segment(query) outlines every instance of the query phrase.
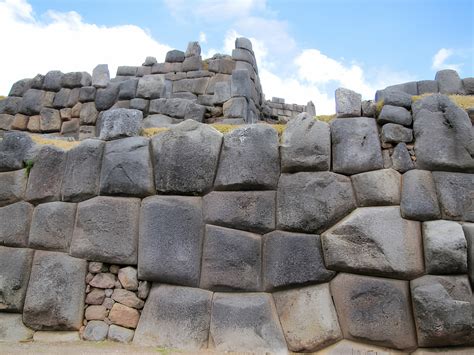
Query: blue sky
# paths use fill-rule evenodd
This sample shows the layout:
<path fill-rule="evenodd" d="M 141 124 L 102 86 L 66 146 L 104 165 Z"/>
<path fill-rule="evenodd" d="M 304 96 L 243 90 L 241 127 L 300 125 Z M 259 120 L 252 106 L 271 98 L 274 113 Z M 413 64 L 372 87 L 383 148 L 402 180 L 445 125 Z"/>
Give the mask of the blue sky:
<path fill-rule="evenodd" d="M 5 33 L 13 33 L 3 46 L 8 49 L 8 56 L 2 55 L 0 61 L 4 69 L 0 69 L 0 94 L 5 94 L 15 80 L 55 69 L 66 71 L 85 70 L 91 72 L 96 63 L 107 63 L 113 75 L 117 65 L 139 65 L 147 55 L 154 55 L 161 61 L 169 48 L 185 49 L 188 41 L 200 39 L 204 57 L 219 52 L 230 53 L 236 35 L 252 38 L 257 56 L 263 88 L 267 96 L 284 96 L 288 102 L 305 103 L 310 99 L 315 102 L 318 113 L 330 113 L 334 111 L 334 89 L 343 86 L 362 93 L 365 98 L 372 98 L 375 90 L 393 84 L 411 80 L 432 79 L 438 69 L 456 68 L 462 77 L 474 76 L 474 12 L 472 0 L 382 0 L 375 1 L 323 0 L 279 0 L 275 1 L 255 0 L 167 0 L 161 1 L 83 0 L 79 1 L 17 0 L 0 1 L 0 24 L 5 42 Z"/>

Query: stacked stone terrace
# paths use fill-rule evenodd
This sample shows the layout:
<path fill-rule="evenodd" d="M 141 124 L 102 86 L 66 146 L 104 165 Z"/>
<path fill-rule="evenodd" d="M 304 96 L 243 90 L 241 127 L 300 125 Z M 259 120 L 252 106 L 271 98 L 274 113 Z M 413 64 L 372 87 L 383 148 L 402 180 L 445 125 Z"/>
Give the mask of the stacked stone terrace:
<path fill-rule="evenodd" d="M 270 124 L 249 124 L 224 134 L 194 119 L 186 119 L 149 138 L 139 136 L 144 120 L 142 110 L 119 108 L 106 110 L 101 114 L 98 137 L 77 142 L 71 150 L 37 144 L 27 132 L 6 131 L 0 145 L 0 341 L 37 341 L 54 336 L 96 341 L 107 340 L 195 351 L 202 349 L 277 353 L 331 351 L 342 353 L 361 351 L 420 353 L 441 347 L 443 352 L 474 351 L 473 285 L 474 281 L 474 170 L 472 124 L 466 111 L 455 105 L 443 92 L 413 100 L 411 95 L 392 88 L 384 90 L 383 103 L 362 102 L 359 94 L 342 88 L 336 92 L 337 118 L 328 125 L 303 112 L 290 121 L 280 137 Z M 459 79 L 465 94 L 472 94 L 472 78 Z M 436 80 L 440 89 L 446 84 L 441 73 Z"/>

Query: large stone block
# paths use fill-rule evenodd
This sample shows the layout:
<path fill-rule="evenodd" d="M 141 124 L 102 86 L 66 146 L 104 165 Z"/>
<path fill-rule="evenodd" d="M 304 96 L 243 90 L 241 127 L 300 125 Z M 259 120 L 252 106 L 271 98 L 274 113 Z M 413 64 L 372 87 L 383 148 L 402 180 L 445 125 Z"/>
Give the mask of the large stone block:
<path fill-rule="evenodd" d="M 25 160 L 31 160 L 36 153 L 36 146 L 29 134 L 22 132 L 4 132 L 3 138 L 0 142 L 0 172 L 5 171 L 16 170 L 23 169 Z"/>
<path fill-rule="evenodd" d="M 156 190 L 160 192 L 170 193 L 193 194 L 200 194 L 205 193 L 211 190 L 216 172 L 222 140 L 222 134 L 209 126 L 190 120 L 188 120 L 173 127 L 169 130 L 155 136 L 152 141 Z"/>
<path fill-rule="evenodd" d="M 358 205 L 362 207 L 392 205 L 400 205 L 401 174 L 393 169 L 384 169 L 353 175 L 351 178 L 356 196 Z"/>
<path fill-rule="evenodd" d="M 423 221 L 431 220 L 440 218 L 441 214 L 436 193 L 436 190 L 431 171 L 419 170 L 410 170 L 403 175 L 402 193 L 400 209 L 402 217 L 409 219 Z"/>
<path fill-rule="evenodd" d="M 410 112 L 406 108 L 388 105 L 384 105 L 378 117 L 377 122 L 382 125 L 388 123 L 401 124 L 399 125 L 410 126 L 412 123 L 412 117 Z"/>
<path fill-rule="evenodd" d="M 51 146 L 44 146 L 39 152 L 37 156 L 34 160 L 34 164 L 30 171 L 25 195 L 25 199 L 33 203 L 41 203 L 60 200 L 61 194 L 61 185 L 66 164 L 67 153 L 62 149 Z"/>
<path fill-rule="evenodd" d="M 130 100 L 136 97 L 137 87 L 139 80 L 138 78 L 133 77 L 130 79 L 128 79 L 120 82 L 119 86 L 119 90 L 118 99 L 121 100 Z"/>
<path fill-rule="evenodd" d="M 110 109 L 114 104 L 117 100 L 120 88 L 119 83 L 110 83 L 104 88 L 99 88 L 96 93 L 95 101 L 96 107 L 98 111 L 102 111 Z"/>
<path fill-rule="evenodd" d="M 143 118 L 143 113 L 139 110 L 120 108 L 105 111 L 102 115 L 100 131 L 100 139 L 105 140 L 111 140 L 119 138 L 138 136 Z"/>
<path fill-rule="evenodd" d="M 27 290 L 23 313 L 23 321 L 29 327 L 36 330 L 78 330 L 81 326 L 84 312 L 85 280 L 87 269 L 87 261 L 71 257 L 64 253 L 45 251 L 36 251 L 33 261 L 33 265 Z"/>
<path fill-rule="evenodd" d="M 61 85 L 62 79 L 64 75 L 61 71 L 55 70 L 51 71 L 50 71 L 45 75 L 43 83 L 43 89 L 45 90 L 58 92 L 61 88 Z"/>
<path fill-rule="evenodd" d="M 335 223 L 356 208 L 356 203 L 350 179 L 351 178 L 330 172 L 302 172 L 293 174 L 282 174 L 279 181 L 277 195 L 277 228 L 281 229 L 301 232 L 320 233 Z"/>
<path fill-rule="evenodd" d="M 155 346 L 181 349 L 190 351 L 194 350 L 207 349 L 211 312 L 212 293 L 208 291 L 187 287 L 172 286 L 156 284 L 152 287 L 138 324 L 134 338 L 134 343 L 138 345 Z"/>
<path fill-rule="evenodd" d="M 6 114 L 15 115 L 19 110 L 22 100 L 23 99 L 19 97 L 15 97 L 9 96 L 0 100 L 0 114 Z"/>
<path fill-rule="evenodd" d="M 192 101 L 187 99 L 175 98 L 167 99 L 161 98 L 163 99 L 157 99 L 150 101 L 150 105 L 149 110 L 150 114 L 162 114 L 176 118 L 180 119 L 184 118 L 187 111 L 188 106 Z"/>
<path fill-rule="evenodd" d="M 71 90 L 66 88 L 62 88 L 55 94 L 53 102 L 53 107 L 58 109 L 67 107 L 67 105 L 71 91 Z"/>
<path fill-rule="evenodd" d="M 133 265 L 137 264 L 137 251 L 138 225 L 140 205 L 139 198 L 103 197 L 102 196 L 93 198 L 78 204 L 77 209 L 76 221 L 70 251 L 70 255 L 92 261 L 100 261 L 115 264 L 124 264 Z"/>
<path fill-rule="evenodd" d="M 335 275 L 335 272 L 327 270 L 325 266 L 321 246 L 320 237 L 316 235 L 291 233 L 282 231 L 274 231 L 263 236 L 263 269 L 264 289 L 268 291 L 284 287 L 314 283 L 320 283 L 328 281 Z"/>
<path fill-rule="evenodd" d="M 60 116 L 59 111 L 51 108 L 42 108 L 40 112 L 40 130 L 43 132 L 52 132 L 59 131 L 61 127 L 62 122 Z"/>
<path fill-rule="evenodd" d="M 33 205 L 23 201 L 21 201 L 16 203 L 0 208 L 0 245 L 3 245 L 15 247 L 26 247 L 28 244 L 28 237 L 30 226 L 31 217 L 33 212 Z"/>
<path fill-rule="evenodd" d="M 472 124 L 466 111 L 457 106 L 453 103 L 444 95 L 433 95 L 418 100 L 414 105 L 414 121 L 413 128 L 415 140 L 415 151 L 417 159 L 417 168 L 427 170 L 438 170 L 453 171 L 474 172 L 474 160 L 470 146 L 473 138 L 472 128 Z"/>
<path fill-rule="evenodd" d="M 410 109 L 412 102 L 412 94 L 407 93 L 399 90 L 389 89 L 384 90 L 380 90 L 376 92 L 376 101 L 378 102 L 381 100 L 383 100 L 384 105 L 388 105 L 407 108 Z"/>
<path fill-rule="evenodd" d="M 282 134 L 280 147 L 281 159 L 281 168 L 283 172 L 312 171 L 324 171 L 330 169 L 331 157 L 331 146 L 330 129 L 328 124 L 324 122 L 315 120 L 313 117 L 306 113 L 302 113 L 288 123 L 286 128 Z"/>
<path fill-rule="evenodd" d="M 236 129 L 224 136 L 222 150 L 216 178 L 214 184 L 215 188 L 221 190 L 246 189 L 275 189 L 277 184 L 280 171 L 280 167 L 278 147 L 278 133 L 272 128 L 265 125 L 250 125 L 248 126 Z"/>
<path fill-rule="evenodd" d="M 237 69 L 232 71 L 231 84 L 231 97 L 244 97 L 250 99 L 252 96 L 251 88 L 252 84 L 250 77 L 249 71 L 242 69 Z"/>
<path fill-rule="evenodd" d="M 99 114 L 97 110 L 94 102 L 86 102 L 81 105 L 80 115 L 80 124 L 83 125 L 95 125 Z"/>
<path fill-rule="evenodd" d="M 34 89 L 30 89 L 25 92 L 19 108 L 19 112 L 30 116 L 39 114 L 44 102 L 45 92 L 41 90 Z"/>
<path fill-rule="evenodd" d="M 211 316 L 210 335 L 212 342 L 210 347 L 220 352 L 229 351 L 242 351 L 268 353 L 287 353 L 287 348 L 284 335 L 275 308 L 271 295 L 263 293 L 239 294 L 216 293 L 213 298 L 213 303 Z"/>
<path fill-rule="evenodd" d="M 361 117 L 361 95 L 351 90 L 344 88 L 339 88 L 335 91 L 336 113 L 336 117 L 342 118 L 347 117 Z"/>
<path fill-rule="evenodd" d="M 23 199 L 25 193 L 27 182 L 27 176 L 26 169 L 0 173 L 0 207 L 13 203 L 17 202 Z"/>
<path fill-rule="evenodd" d="M 451 221 L 438 220 L 423 223 L 423 241 L 426 270 L 427 274 L 462 274 L 467 272 L 467 244 L 462 227 L 459 223 Z"/>
<path fill-rule="evenodd" d="M 472 310 L 472 293 L 467 276 L 436 276 L 426 275 L 411 282 L 411 290 L 414 315 L 418 337 L 418 345 L 421 347 L 437 347 L 459 345 L 473 345 L 474 333 L 474 318 Z"/>
<path fill-rule="evenodd" d="M 401 173 L 405 173 L 405 172 L 415 168 L 414 163 L 405 143 L 398 143 L 393 150 L 391 157 L 392 167 L 396 170 Z"/>
<path fill-rule="evenodd" d="M 165 89 L 165 78 L 163 74 L 154 75 L 145 75 L 139 79 L 137 88 L 136 93 L 136 97 L 140 98 L 151 99 L 156 99 L 162 97 L 164 93 Z"/>
<path fill-rule="evenodd" d="M 382 142 L 387 143 L 398 143 L 403 142 L 408 143 L 413 140 L 413 131 L 410 129 L 398 124 L 390 123 L 386 123 L 382 128 L 381 134 L 381 138 Z"/>
<path fill-rule="evenodd" d="M 23 248 L 12 248 L 0 246 L 0 311 L 13 312 L 22 312 L 33 259 L 34 250 Z M 2 333 L 0 329 L 0 334 Z"/>
<path fill-rule="evenodd" d="M 91 85 L 91 81 L 92 81 L 91 75 L 86 72 L 71 72 L 64 74 L 61 79 L 61 85 L 62 87 L 71 88 L 78 88 L 83 86 L 87 86 Z"/>
<path fill-rule="evenodd" d="M 248 103 L 247 99 L 243 97 L 234 97 L 224 102 L 223 107 L 223 113 L 224 117 L 229 118 L 241 118 L 245 121 L 247 119 Z M 220 87 L 216 84 L 216 91 Z"/>
<path fill-rule="evenodd" d="M 200 78 L 184 79 L 173 82 L 173 93 L 180 92 L 188 92 L 193 93 L 197 95 L 203 95 L 206 91 L 209 80 L 209 77 L 204 77 Z"/>
<path fill-rule="evenodd" d="M 76 211 L 76 204 L 64 202 L 51 202 L 39 205 L 34 209 L 29 236 L 29 244 L 30 248 L 61 251 L 68 252 L 73 233 Z"/>
<path fill-rule="evenodd" d="M 199 283 L 203 234 L 203 230 L 201 198 L 197 197 L 167 196 L 153 196 L 145 199 L 142 204 L 140 220 L 140 226 L 138 270 L 139 279 L 197 287 Z"/>
<path fill-rule="evenodd" d="M 296 352 L 313 352 L 326 347 L 336 342 L 342 338 L 342 333 L 340 329 L 337 314 L 333 304 L 329 288 L 329 284 L 323 284 L 299 289 L 282 291 L 273 293 L 275 304 L 287 343 L 289 350 Z"/>
<path fill-rule="evenodd" d="M 185 53 L 182 51 L 178 50 L 174 49 L 176 50 L 171 50 L 166 53 L 165 62 L 173 63 L 178 62 L 180 63 L 184 61 L 185 59 Z"/>
<path fill-rule="evenodd" d="M 423 80 L 417 82 L 418 94 L 421 95 L 429 93 L 437 93 L 439 92 L 438 83 L 436 80 Z"/>
<path fill-rule="evenodd" d="M 467 243 L 467 249 L 468 269 L 468 273 L 471 284 L 471 288 L 473 288 L 474 286 L 474 224 L 472 223 L 467 223 L 463 225 L 463 230 Z"/>
<path fill-rule="evenodd" d="M 403 279 L 411 279 L 423 273 L 424 269 L 423 263 L 422 242 L 420 223 L 415 221 L 406 220 L 401 218 L 398 206 L 391 207 L 379 207 L 359 208 L 335 226 L 322 234 L 322 242 L 325 262 L 327 267 L 332 270 L 384 276 Z"/>
<path fill-rule="evenodd" d="M 432 173 L 435 184 L 441 209 L 442 218 L 444 219 L 469 221 L 474 223 L 474 198 L 473 194 L 474 184 L 474 175 L 472 174 L 441 172 L 434 172 Z"/>
<path fill-rule="evenodd" d="M 86 139 L 68 152 L 66 167 L 62 183 L 62 197 L 64 201 L 79 202 L 93 197 L 99 195 L 99 180 L 103 154 L 105 143 L 99 140 L 90 139 Z"/>
<path fill-rule="evenodd" d="M 32 81 L 34 80 L 27 78 L 18 81 L 13 84 L 8 95 L 10 97 L 22 97 L 27 90 L 31 88 L 32 88 Z"/>
<path fill-rule="evenodd" d="M 461 79 L 456 71 L 452 69 L 444 69 L 446 70 L 441 70 L 436 73 L 435 78 L 438 84 L 439 88 L 439 92 L 442 94 L 464 94 L 463 84 Z"/>
<path fill-rule="evenodd" d="M 333 159 L 333 171 L 349 175 L 383 168 L 383 161 L 376 122 L 374 118 L 357 117 L 359 118 L 337 119 L 331 122 L 332 155 Z"/>
<path fill-rule="evenodd" d="M 273 191 L 235 191 L 223 192 L 215 191 L 206 195 L 203 200 L 204 204 L 204 218 L 207 223 L 233 228 L 251 231 L 259 233 L 264 233 L 275 229 L 276 193 Z"/>
<path fill-rule="evenodd" d="M 201 278 L 200 287 L 202 288 L 223 291 L 236 290 L 251 291 L 259 291 L 261 283 L 261 236 L 259 235 L 247 232 L 210 225 L 206 225 L 206 234 L 203 249 Z"/>
<path fill-rule="evenodd" d="M 33 338 L 34 331 L 23 324 L 22 318 L 22 314 L 16 314 L 0 313 L 0 342 L 22 342 L 31 341 Z"/>
<path fill-rule="evenodd" d="M 153 179 L 153 169 L 150 156 L 149 139 L 144 137 L 131 137 L 113 141 L 106 142 L 103 158 L 100 181 L 100 195 L 114 195 L 144 197 L 153 194 L 155 190 Z"/>
<path fill-rule="evenodd" d="M 407 281 L 393 280 L 340 273 L 331 283 L 331 291 L 335 304 L 341 328 L 345 339 L 356 340 L 373 344 L 397 349 L 414 350 L 417 346 L 416 333 L 411 311 L 409 286 Z"/>

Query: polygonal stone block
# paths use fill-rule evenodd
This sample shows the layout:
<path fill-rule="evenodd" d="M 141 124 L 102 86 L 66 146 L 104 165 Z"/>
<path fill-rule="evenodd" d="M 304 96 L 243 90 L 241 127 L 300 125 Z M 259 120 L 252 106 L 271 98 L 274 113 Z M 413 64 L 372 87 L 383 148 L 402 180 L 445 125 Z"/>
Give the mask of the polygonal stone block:
<path fill-rule="evenodd" d="M 15 247 L 27 247 L 28 243 L 28 235 L 30 227 L 31 218 L 34 206 L 24 201 L 21 201 L 16 203 L 0 208 L 0 245 L 3 245 Z"/>
<path fill-rule="evenodd" d="M 433 172 L 432 174 L 435 184 L 443 219 L 460 220 L 474 222 L 474 198 L 473 194 L 474 184 L 474 174 L 442 172 Z"/>
<path fill-rule="evenodd" d="M 357 200 L 359 206 L 372 206 L 395 205 L 399 205 L 400 203 L 401 175 L 395 169 L 385 169 L 362 173 L 351 176 L 352 181 Z"/>
<path fill-rule="evenodd" d="M 25 193 L 27 182 L 27 176 L 26 169 L 21 169 L 23 170 L 19 170 L 8 172 L 0 173 L 0 207 L 13 203 L 17 202 L 23 199 Z"/>

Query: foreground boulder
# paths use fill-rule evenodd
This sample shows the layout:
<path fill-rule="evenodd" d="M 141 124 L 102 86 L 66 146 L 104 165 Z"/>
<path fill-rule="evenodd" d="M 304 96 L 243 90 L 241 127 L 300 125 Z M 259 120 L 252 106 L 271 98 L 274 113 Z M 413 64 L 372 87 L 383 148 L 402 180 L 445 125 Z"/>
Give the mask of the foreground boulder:
<path fill-rule="evenodd" d="M 87 261 L 71 257 L 64 253 L 44 251 L 36 251 L 26 296 L 23 314 L 23 321 L 29 327 L 36 330 L 78 330 L 82 325 L 85 290 L 85 278 L 87 270 Z"/>
<path fill-rule="evenodd" d="M 212 292 L 194 288 L 164 285 L 157 284 L 152 287 L 138 324 L 134 338 L 134 343 L 141 346 L 156 346 L 170 348 L 176 348 L 186 350 L 197 350 L 207 348 L 211 313 Z"/>
<path fill-rule="evenodd" d="M 212 348 L 219 352 L 228 351 L 241 351 L 283 353 L 287 353 L 287 348 L 284 335 L 281 328 L 279 320 L 274 307 L 271 295 L 263 293 L 253 293 L 248 294 L 236 293 L 232 294 L 226 293 L 216 293 L 213 298 L 213 302 L 211 318 L 210 337 L 213 341 Z"/>
<path fill-rule="evenodd" d="M 415 328 L 411 312 L 409 287 L 408 282 L 404 281 L 354 275 L 341 273 L 331 282 L 331 289 L 344 338 L 372 343 L 376 345 L 398 349 L 411 350 L 417 347 Z"/>
<path fill-rule="evenodd" d="M 376 207 L 360 208 L 329 230 L 322 234 L 322 242 L 325 261 L 328 268 L 333 270 L 367 274 L 372 275 L 380 275 L 397 278 L 410 279 L 424 272 L 423 264 L 422 241 L 419 222 L 406 220 L 401 218 L 398 206 L 392 207 Z"/>
<path fill-rule="evenodd" d="M 277 228 L 291 231 L 317 233 L 321 232 L 351 212 L 356 207 L 356 203 L 350 178 L 330 172 L 301 172 L 293 174 L 282 174 L 279 181 L 277 196 Z"/>
<path fill-rule="evenodd" d="M 103 140 L 110 140 L 119 138 L 137 136 L 141 128 L 141 124 L 143 119 L 143 113 L 139 110 L 120 108 L 105 111 L 102 115 L 99 138 Z"/>
<path fill-rule="evenodd" d="M 361 95 L 351 90 L 344 88 L 338 88 L 335 92 L 336 111 L 336 115 L 338 118 L 351 117 L 359 117 L 361 114 Z"/>
<path fill-rule="evenodd" d="M 418 345 L 421 347 L 437 347 L 459 345 L 472 345 L 474 337 L 472 302 L 472 293 L 467 276 L 436 276 L 426 275 L 411 282 L 411 291 L 413 302 L 413 307 L 418 337 Z"/>
<path fill-rule="evenodd" d="M 24 168 L 24 162 L 33 158 L 35 154 L 36 146 L 29 134 L 22 132 L 5 132 L 3 138 L 0 142 L 0 171 L 18 170 Z"/>

